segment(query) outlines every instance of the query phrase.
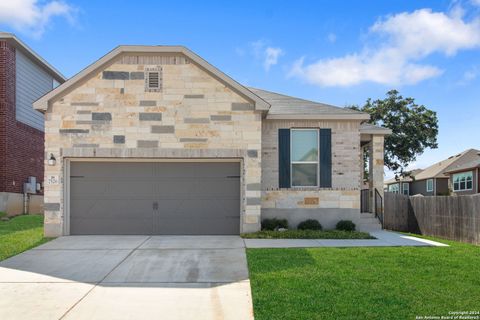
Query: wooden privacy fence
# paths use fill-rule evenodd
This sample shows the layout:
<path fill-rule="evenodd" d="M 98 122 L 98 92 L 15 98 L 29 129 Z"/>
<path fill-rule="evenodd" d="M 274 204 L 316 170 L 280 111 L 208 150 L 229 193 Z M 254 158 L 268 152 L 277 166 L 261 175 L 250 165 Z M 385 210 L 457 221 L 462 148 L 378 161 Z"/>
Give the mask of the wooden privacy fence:
<path fill-rule="evenodd" d="M 410 196 L 385 192 L 384 228 L 389 230 L 418 233 L 423 235 L 436 236 L 448 239 L 477 244 L 480 244 L 480 194 L 475 195 L 455 196 Z"/>

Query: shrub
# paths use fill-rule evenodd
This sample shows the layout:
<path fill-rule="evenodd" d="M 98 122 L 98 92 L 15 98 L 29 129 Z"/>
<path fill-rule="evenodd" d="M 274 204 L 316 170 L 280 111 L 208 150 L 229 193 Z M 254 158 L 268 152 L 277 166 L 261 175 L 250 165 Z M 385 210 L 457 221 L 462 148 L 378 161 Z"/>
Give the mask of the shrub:
<path fill-rule="evenodd" d="M 313 219 L 310 219 L 303 221 L 298 224 L 297 229 L 302 230 L 322 230 L 322 226 L 319 222 L 318 220 Z"/>
<path fill-rule="evenodd" d="M 355 231 L 355 225 L 352 221 L 348 220 L 341 220 L 337 223 L 336 228 L 337 230 L 348 231 Z"/>
<path fill-rule="evenodd" d="M 288 229 L 288 222 L 286 219 L 282 219 L 273 218 L 269 219 L 263 219 L 261 223 L 261 226 L 262 230 L 276 230 L 280 228 L 283 228 Z"/>

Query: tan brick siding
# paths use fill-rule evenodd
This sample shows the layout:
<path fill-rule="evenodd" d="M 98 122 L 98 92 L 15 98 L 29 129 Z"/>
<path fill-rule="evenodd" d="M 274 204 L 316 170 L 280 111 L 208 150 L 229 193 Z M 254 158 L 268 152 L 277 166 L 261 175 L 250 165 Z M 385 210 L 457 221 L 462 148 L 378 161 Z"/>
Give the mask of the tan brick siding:
<path fill-rule="evenodd" d="M 358 163 L 360 156 L 360 146 L 359 121 L 325 121 L 303 120 L 290 121 L 286 120 L 265 120 L 262 125 L 262 208 L 345 208 L 358 209 L 360 204 L 360 167 Z M 319 188 L 304 188 L 278 189 L 278 130 L 282 128 L 330 128 L 332 132 L 332 188 L 327 189 Z M 307 203 L 311 201 L 315 204 L 305 204 L 305 198 Z"/>

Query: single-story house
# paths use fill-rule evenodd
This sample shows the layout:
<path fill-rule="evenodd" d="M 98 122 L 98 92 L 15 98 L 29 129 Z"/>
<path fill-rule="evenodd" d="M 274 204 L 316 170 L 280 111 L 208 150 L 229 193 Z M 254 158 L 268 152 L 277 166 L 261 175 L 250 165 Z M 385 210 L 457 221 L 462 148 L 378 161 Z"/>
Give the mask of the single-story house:
<path fill-rule="evenodd" d="M 53 89 L 56 85 L 65 81 L 64 76 L 13 34 L 0 32 L 0 211 L 12 215 L 27 213 L 42 213 L 43 196 L 42 198 L 44 171 L 44 121 L 42 113 L 33 109 L 32 104 L 37 99 Z"/>
<path fill-rule="evenodd" d="M 258 231 L 262 219 L 271 217 L 286 218 L 294 229 L 300 221 L 310 218 L 319 220 L 325 228 L 333 228 L 338 220 L 348 219 L 361 225 L 360 198 L 363 167 L 362 149 L 370 148 L 370 198 L 383 195 L 383 179 L 384 135 L 391 133 L 388 129 L 364 124 L 369 118 L 369 114 L 258 89 L 243 86 L 185 47 L 179 46 L 120 46 L 115 49 L 34 103 L 35 108 L 45 113 L 45 175 L 45 235 L 52 236 L 75 234 L 235 234 Z"/>
<path fill-rule="evenodd" d="M 477 182 L 478 173 L 475 166 L 480 158 L 478 154 L 480 151 L 475 149 L 469 149 L 432 165 L 424 169 L 413 170 L 411 175 L 399 179 L 393 178 L 385 181 L 385 191 L 413 195 L 421 194 L 425 196 L 442 195 L 447 195 L 452 192 L 460 194 L 464 194 L 475 193 L 477 186 Z"/>

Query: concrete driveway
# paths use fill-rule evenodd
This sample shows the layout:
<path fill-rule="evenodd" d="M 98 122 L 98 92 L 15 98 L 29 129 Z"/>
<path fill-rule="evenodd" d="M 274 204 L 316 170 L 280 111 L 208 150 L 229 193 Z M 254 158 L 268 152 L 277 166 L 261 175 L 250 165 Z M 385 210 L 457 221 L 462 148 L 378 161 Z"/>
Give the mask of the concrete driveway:
<path fill-rule="evenodd" d="M 0 319 L 254 319 L 244 242 L 240 237 L 233 236 L 70 236 L 60 238 L 11 258 L 0 263 Z"/>

